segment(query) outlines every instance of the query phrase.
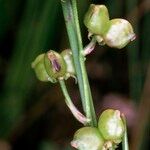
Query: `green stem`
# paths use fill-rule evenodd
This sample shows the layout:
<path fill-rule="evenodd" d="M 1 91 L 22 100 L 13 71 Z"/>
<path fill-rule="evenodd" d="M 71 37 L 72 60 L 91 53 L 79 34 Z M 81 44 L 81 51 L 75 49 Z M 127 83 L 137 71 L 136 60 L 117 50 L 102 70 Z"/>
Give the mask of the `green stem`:
<path fill-rule="evenodd" d="M 129 150 L 128 139 L 127 130 L 126 119 L 124 115 L 122 113 L 122 119 L 124 123 L 125 128 L 125 132 L 123 138 L 122 145 L 122 149 L 125 150 Z"/>
<path fill-rule="evenodd" d="M 82 51 L 83 49 L 82 39 L 81 34 L 79 23 L 78 15 L 77 6 L 77 1 L 75 0 L 71 0 L 72 4 L 73 13 L 74 17 L 74 19 L 76 30 L 78 43 L 79 49 L 79 51 Z"/>
<path fill-rule="evenodd" d="M 77 76 L 78 83 L 80 83 L 79 86 L 79 88 L 81 96 L 82 103 L 84 111 L 85 111 L 85 102 L 84 93 L 83 88 L 84 90 L 83 83 L 81 69 L 79 59 L 78 45 L 77 41 L 77 37 L 75 29 L 73 15 L 72 8 L 70 0 L 66 0 L 68 1 L 61 1 L 64 17 L 66 25 L 68 35 L 70 44 L 72 50 L 74 63 Z"/>
<path fill-rule="evenodd" d="M 90 120 L 83 115 L 75 106 L 72 101 L 70 97 L 64 81 L 65 80 L 59 80 L 60 86 L 62 91 L 65 98 L 65 102 L 66 104 L 69 108 L 72 113 L 77 120 L 83 124 L 86 125 Z"/>
<path fill-rule="evenodd" d="M 62 6 L 65 20 L 70 43 L 73 54 L 74 61 L 75 65 L 79 87 L 79 88 L 81 95 L 83 107 L 86 114 L 86 117 L 90 119 L 91 120 L 90 125 L 92 126 L 96 126 L 97 124 L 95 112 L 93 105 L 93 101 L 92 99 L 91 92 L 89 84 L 86 70 L 85 65 L 85 59 L 82 53 L 83 49 L 82 41 L 78 17 L 76 0 L 66 0 L 65 2 L 62 2 Z M 72 3 L 70 2 L 72 1 Z"/>
<path fill-rule="evenodd" d="M 72 2 L 72 6 L 74 18 L 76 30 L 77 36 L 78 45 L 79 49 L 80 57 L 80 62 L 82 74 L 83 81 L 84 87 L 85 100 L 86 104 L 86 114 L 87 118 L 93 119 L 92 120 L 91 125 L 93 126 L 97 126 L 97 123 L 95 111 L 93 104 L 93 101 L 90 88 L 88 78 L 86 69 L 85 64 L 85 59 L 83 53 L 84 49 L 83 47 L 81 34 L 79 22 L 78 16 L 77 5 L 77 0 L 71 0 Z"/>

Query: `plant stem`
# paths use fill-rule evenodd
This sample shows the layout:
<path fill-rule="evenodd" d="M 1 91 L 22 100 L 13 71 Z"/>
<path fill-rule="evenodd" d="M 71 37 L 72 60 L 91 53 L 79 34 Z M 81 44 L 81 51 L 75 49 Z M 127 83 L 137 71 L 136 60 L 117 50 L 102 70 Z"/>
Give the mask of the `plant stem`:
<path fill-rule="evenodd" d="M 93 37 L 89 44 L 84 47 L 83 55 L 85 56 L 90 54 L 94 49 L 96 45 L 96 39 L 94 38 Z"/>
<path fill-rule="evenodd" d="M 83 89 L 84 89 L 83 84 L 81 69 L 79 59 L 78 45 L 77 40 L 75 29 L 74 23 L 73 14 L 71 6 L 71 4 L 70 0 L 66 0 L 68 1 L 61 1 L 63 12 L 64 17 L 66 25 L 68 35 L 70 44 L 72 50 L 74 63 L 77 76 L 78 83 L 80 83 L 79 86 L 79 88 L 81 96 L 82 104 L 84 111 L 85 111 L 84 92 Z"/>
<path fill-rule="evenodd" d="M 83 115 L 75 106 L 72 101 L 70 97 L 64 81 L 65 80 L 59 80 L 60 86 L 62 91 L 65 98 L 66 105 L 67 105 L 74 116 L 78 121 L 85 125 L 90 121 L 90 120 Z"/>
<path fill-rule="evenodd" d="M 125 150 L 129 150 L 128 139 L 127 130 L 126 119 L 124 115 L 122 113 L 122 117 L 121 115 L 125 128 L 125 132 L 123 138 L 122 145 L 122 149 Z"/>
<path fill-rule="evenodd" d="M 87 118 L 91 118 L 92 120 L 91 125 L 93 126 L 97 126 L 97 123 L 95 111 L 93 103 L 93 101 L 90 88 L 88 78 L 86 69 L 85 64 L 85 59 L 83 53 L 84 49 L 83 47 L 81 34 L 79 22 L 78 15 L 77 4 L 77 0 L 71 0 L 72 2 L 72 6 L 74 18 L 76 30 L 78 43 L 80 58 L 80 62 L 82 74 L 83 81 L 84 87 L 85 100 L 86 104 L 86 111 L 87 109 L 86 114 Z"/>
<path fill-rule="evenodd" d="M 92 126 L 97 126 L 97 124 L 95 112 L 93 105 L 93 101 L 92 99 L 91 92 L 88 79 L 86 70 L 85 65 L 85 59 L 82 53 L 83 49 L 81 34 L 80 29 L 78 17 L 77 6 L 76 0 L 66 0 L 65 2 L 62 2 L 62 6 L 65 20 L 70 43 L 71 49 L 72 49 L 75 66 L 77 77 L 79 86 L 80 94 L 81 92 L 82 103 L 84 108 L 85 114 L 86 112 L 86 117 L 90 119 L 91 121 L 89 125 Z M 70 2 L 72 1 L 72 3 Z"/>

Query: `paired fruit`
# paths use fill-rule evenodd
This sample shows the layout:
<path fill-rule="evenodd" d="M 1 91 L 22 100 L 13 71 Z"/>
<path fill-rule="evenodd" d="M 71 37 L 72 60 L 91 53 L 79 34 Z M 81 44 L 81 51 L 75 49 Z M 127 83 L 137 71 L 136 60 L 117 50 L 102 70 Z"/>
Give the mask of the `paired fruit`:
<path fill-rule="evenodd" d="M 58 80 L 65 79 L 65 80 L 69 78 L 70 77 L 75 77 L 75 72 L 73 60 L 72 56 L 72 52 L 69 50 L 65 50 L 60 54 L 55 51 L 51 50 L 46 53 L 42 54 L 40 54 L 32 63 L 32 67 L 34 70 L 37 77 L 40 81 L 44 81 L 47 82 L 49 81 L 53 83 L 57 82 Z"/>
<path fill-rule="evenodd" d="M 88 28 L 89 34 L 90 36 L 94 36 L 94 37 L 100 45 L 102 45 L 106 44 L 111 47 L 114 48 L 120 49 L 126 46 L 129 42 L 134 40 L 135 38 L 135 34 L 134 34 L 132 26 L 127 20 L 119 18 L 110 20 L 109 18 L 109 14 L 106 6 L 104 5 L 97 5 L 91 4 L 86 14 L 85 13 L 84 23 L 87 28 Z"/>
<path fill-rule="evenodd" d="M 105 150 L 110 149 L 116 147 L 122 140 L 122 136 L 123 138 L 125 128 L 122 120 L 120 116 L 120 112 L 119 110 L 107 109 L 100 115 L 98 122 L 98 128 L 92 127 L 84 127 L 80 129 L 75 132 L 73 141 L 71 143 L 72 146 L 80 150 Z"/>

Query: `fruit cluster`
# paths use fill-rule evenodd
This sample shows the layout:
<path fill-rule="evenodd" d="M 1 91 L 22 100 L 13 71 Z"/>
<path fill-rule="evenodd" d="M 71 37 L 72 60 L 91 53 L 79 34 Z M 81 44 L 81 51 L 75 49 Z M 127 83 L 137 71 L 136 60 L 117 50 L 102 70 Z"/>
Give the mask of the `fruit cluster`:
<path fill-rule="evenodd" d="M 135 39 L 135 35 L 133 29 L 131 25 L 127 20 L 119 18 L 110 20 L 106 5 L 97 5 L 91 4 L 85 16 L 84 21 L 85 26 L 88 28 L 89 33 L 89 37 L 92 37 L 92 39 L 88 46 L 84 49 L 83 56 L 85 56 L 91 52 L 94 48 L 97 41 L 101 45 L 105 44 L 111 47 L 120 49 L 124 47 L 131 41 Z M 107 109 L 101 114 L 99 118 L 97 127 L 83 127 L 77 131 L 74 135 L 74 139 L 71 143 L 72 146 L 80 150 L 112 150 L 116 149 L 117 145 L 121 142 L 125 132 L 125 124 L 120 114 L 120 110 Z M 71 77 L 76 77 L 75 69 L 71 50 L 68 49 L 61 52 L 60 54 L 53 50 L 51 50 L 46 53 L 41 54 L 33 61 L 32 66 L 36 74 L 37 78 L 41 81 L 50 82 L 54 83 L 61 80 L 65 80 Z M 84 122 L 81 119 L 82 114 L 78 111 L 71 101 L 71 100 L 67 98 L 67 104 L 70 109 L 76 118 L 80 117 L 80 122 Z M 66 94 L 66 88 L 60 83 L 64 93 Z M 67 96 L 68 97 L 68 93 Z"/>
<path fill-rule="evenodd" d="M 73 61 L 72 54 L 71 50 L 67 49 L 63 51 L 60 54 L 55 51 L 51 50 L 46 53 L 38 55 L 34 61 L 32 63 L 32 67 L 34 70 L 38 79 L 41 81 L 49 82 L 47 81 L 49 81 L 53 83 L 57 82 L 58 80 L 65 79 L 65 80 L 69 78 L 70 77 L 74 77 L 75 75 L 74 65 Z"/>
<path fill-rule="evenodd" d="M 83 127 L 78 130 L 75 132 L 73 141 L 71 143 L 72 146 L 80 150 L 100 150 L 115 149 L 117 146 L 122 140 L 123 134 L 124 136 L 125 126 L 121 117 L 120 116 L 120 112 L 119 110 L 107 109 L 100 115 L 98 122 L 98 127 Z"/>
<path fill-rule="evenodd" d="M 119 18 L 114 19 L 110 20 L 108 11 L 106 6 L 104 5 L 97 5 L 91 4 L 85 16 L 84 21 L 85 26 L 87 27 L 89 32 L 89 36 L 94 36 L 94 37 L 100 45 L 102 45 L 106 44 L 111 47 L 120 49 L 126 46 L 129 42 L 134 40 L 135 38 L 135 34 L 134 34 L 132 26 L 127 20 Z"/>

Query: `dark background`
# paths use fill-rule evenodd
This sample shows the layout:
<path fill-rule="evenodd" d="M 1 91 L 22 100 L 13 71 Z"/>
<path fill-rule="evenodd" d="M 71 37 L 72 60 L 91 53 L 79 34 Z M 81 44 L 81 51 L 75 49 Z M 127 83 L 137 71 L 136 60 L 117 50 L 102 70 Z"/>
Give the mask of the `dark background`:
<path fill-rule="evenodd" d="M 69 48 L 68 40 L 64 23 L 60 2 L 59 0 L 0 0 L 0 150 L 52 150 L 71 150 L 70 142 L 75 131 L 82 126 L 76 121 L 65 104 L 64 99 L 58 84 L 44 83 L 37 80 L 31 67 L 31 63 L 37 55 L 51 49 L 58 51 Z M 86 63 L 97 115 L 106 108 L 115 108 L 119 109 L 126 114 L 128 122 L 129 136 L 129 143 L 132 150 L 148 150 L 150 147 L 149 143 L 150 131 L 149 125 L 150 91 L 150 69 L 149 65 L 150 55 L 150 0 L 102 0 L 96 1 L 82 0 L 78 0 L 80 21 L 82 32 L 83 41 L 84 45 L 88 44 L 87 32 L 83 22 L 83 17 L 90 3 L 100 4 L 104 4 L 109 8 L 110 18 L 126 18 L 132 25 L 138 38 L 122 50 L 112 49 L 106 46 L 102 47 L 96 46 L 95 51 L 87 59 Z M 82 111 L 78 88 L 73 79 L 69 79 L 67 83 L 69 90 L 75 105 Z"/>

